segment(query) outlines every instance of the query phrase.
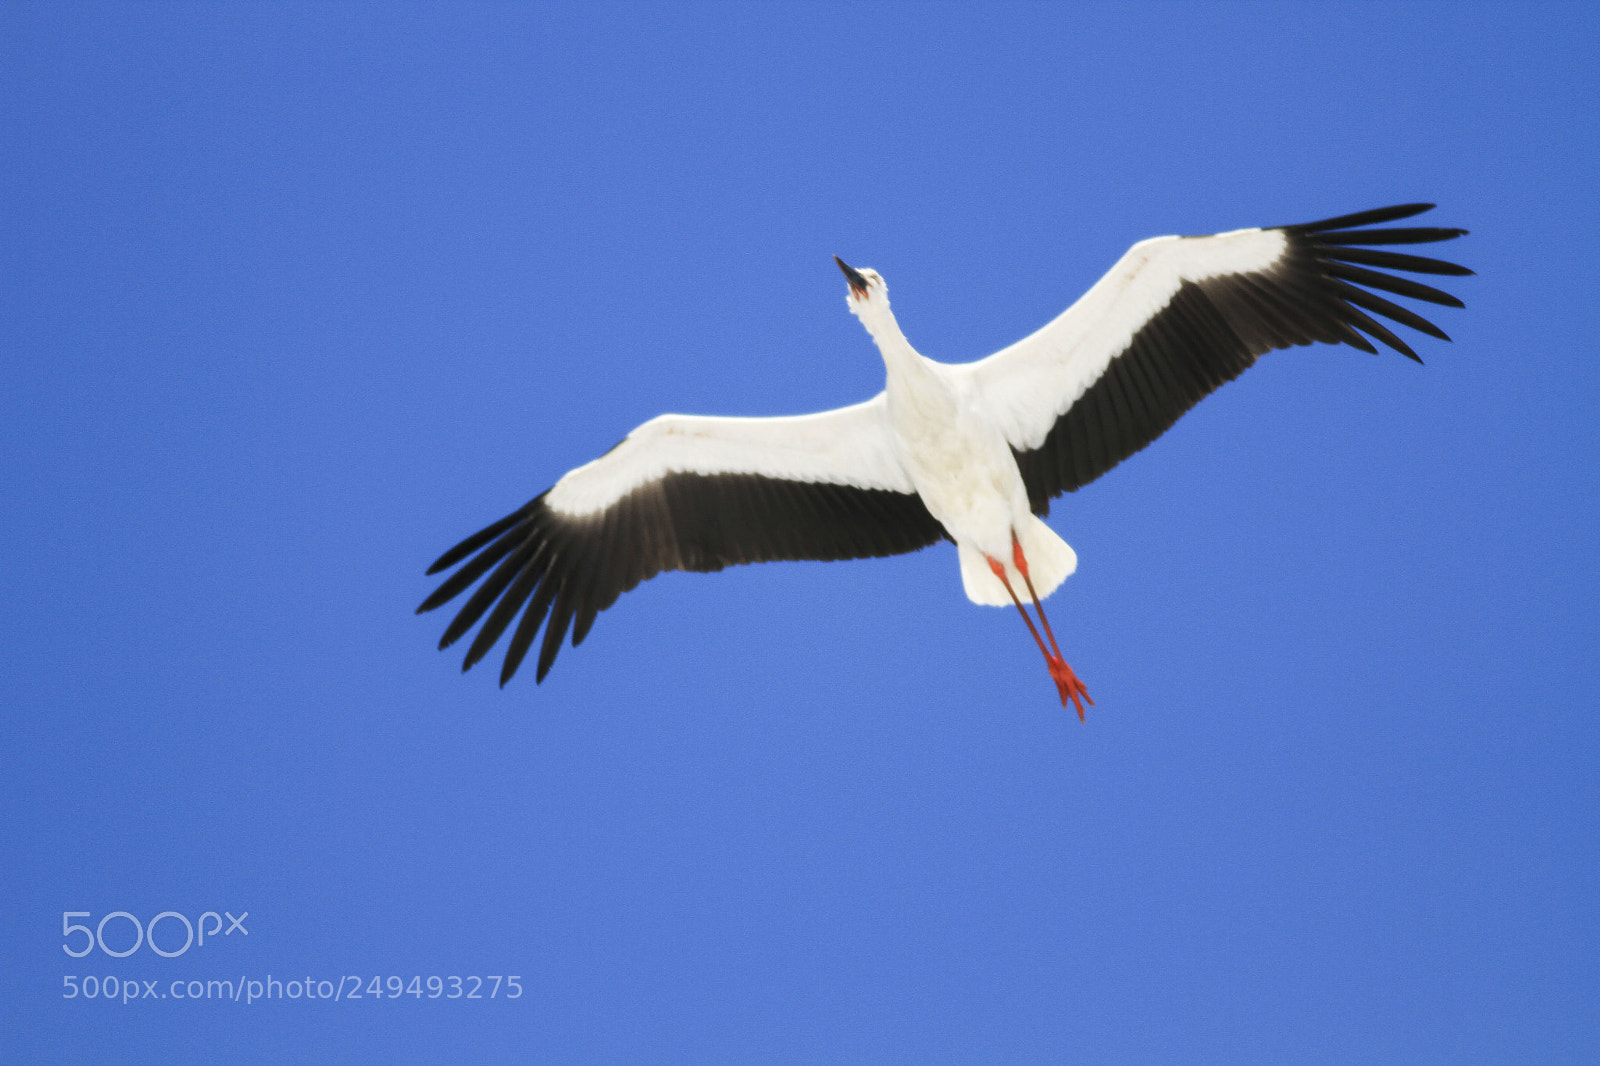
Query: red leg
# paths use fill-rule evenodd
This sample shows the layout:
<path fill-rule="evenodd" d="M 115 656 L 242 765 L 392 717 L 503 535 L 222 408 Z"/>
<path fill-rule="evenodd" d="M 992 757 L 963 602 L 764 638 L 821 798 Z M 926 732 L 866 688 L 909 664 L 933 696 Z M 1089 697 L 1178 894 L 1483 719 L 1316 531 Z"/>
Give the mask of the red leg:
<path fill-rule="evenodd" d="M 1087 701 L 1092 707 L 1093 701 L 1086 688 L 1064 660 L 1039 599 L 1032 585 L 1027 563 L 1019 542 L 1013 530 L 1013 544 L 1014 564 L 1021 575 L 1029 592 L 1054 654 L 1045 653 L 1052 678 L 1056 681 L 1064 707 L 1068 698 L 1072 699 L 1082 721 L 1084 717 L 1083 701 Z"/>
<path fill-rule="evenodd" d="M 1031 618 L 1027 613 L 1009 582 L 1002 564 L 990 557 L 986 557 L 992 570 L 1006 588 L 1029 630 L 1044 655 L 1049 658 L 1051 653 L 1045 646 Z"/>
<path fill-rule="evenodd" d="M 1024 558 L 1013 534 L 1015 563 L 1023 577 L 1050 641 L 1050 648 L 1046 646 L 1008 579 L 1003 564 L 991 557 L 986 557 L 991 569 L 1006 588 L 1045 659 L 1052 678 L 1056 683 L 1063 708 L 1071 699 L 1082 722 L 1085 716 L 1082 699 L 1094 705 L 1085 687 L 1077 678 L 1060 653 L 1028 574 Z"/>
<path fill-rule="evenodd" d="M 1023 578 L 1051 646 L 1056 658 L 1061 658 L 1061 653 L 1042 608 L 1042 605 L 1032 585 L 1027 562 L 1014 531 L 1012 537 L 1013 543 L 1014 565 Z"/>

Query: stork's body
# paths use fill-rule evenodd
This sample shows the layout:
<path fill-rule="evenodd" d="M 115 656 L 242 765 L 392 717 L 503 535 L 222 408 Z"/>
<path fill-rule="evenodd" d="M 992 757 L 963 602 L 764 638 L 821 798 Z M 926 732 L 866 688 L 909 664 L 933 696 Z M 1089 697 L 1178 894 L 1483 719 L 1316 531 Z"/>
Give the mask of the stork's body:
<path fill-rule="evenodd" d="M 564 475 L 550 490 L 443 554 L 428 573 L 461 565 L 417 610 L 429 611 L 483 581 L 446 629 L 439 646 L 447 647 L 484 619 L 462 665 L 470 669 L 517 620 L 501 672 L 502 685 L 514 674 L 544 624 L 537 679 L 544 679 L 570 626 L 574 647 L 620 594 L 662 570 L 714 571 L 733 564 L 784 559 L 830 560 L 899 554 L 950 539 L 958 549 L 963 588 L 977 604 L 1016 605 L 1043 653 L 1064 705 L 1088 696 L 1061 656 L 1040 604 L 1076 567 L 1075 553 L 1042 520 L 1053 496 L 1082 487 L 1153 441 L 1195 403 L 1273 349 L 1328 341 L 1377 352 L 1364 333 L 1414 360 L 1415 352 L 1367 311 L 1448 341 L 1435 325 L 1369 288 L 1459 308 L 1454 295 L 1373 268 L 1459 276 L 1472 272 L 1448 262 L 1369 247 L 1449 240 L 1467 231 L 1441 228 L 1363 228 L 1419 214 L 1433 205 L 1411 204 L 1293 226 L 1141 241 L 1077 302 L 1040 330 L 977 363 L 943 364 L 919 356 L 896 323 L 881 276 L 839 263 L 849 282 L 849 305 L 875 341 L 886 366 L 886 390 L 867 402 L 812 415 L 753 419 L 662 415 L 641 425 L 607 454 Z M 1042 638 L 1021 602 L 1023 590 L 1039 612 Z"/>
<path fill-rule="evenodd" d="M 1056 573 L 1060 564 L 1048 566 L 1053 578 L 1034 571 L 1040 597 L 1047 596 L 1076 565 L 1070 549 L 1034 515 L 1011 446 L 992 417 L 983 409 L 982 398 L 958 369 L 921 356 L 904 336 L 889 306 L 886 286 L 875 272 L 857 272 L 841 265 L 848 275 L 864 280 L 863 289 L 851 288 L 850 306 L 877 344 L 886 366 L 886 412 L 896 456 L 927 509 L 965 554 L 1004 560 L 1012 554 L 1011 538 L 1015 535 L 1027 545 L 1036 540 L 1057 542 L 1065 553 L 1065 572 Z M 975 559 L 963 571 L 969 597 L 980 604 L 999 605 L 1011 602 L 983 562 Z M 1012 564 L 1008 576 L 1021 580 Z"/>
<path fill-rule="evenodd" d="M 886 365 L 886 414 L 895 453 L 924 505 L 957 546 L 965 592 L 976 603 L 991 605 L 1015 604 L 1045 658 L 1064 707 L 1071 699 L 1081 719 L 1088 694 L 1062 657 L 1040 603 L 1076 568 L 1076 553 L 1031 511 L 1023 479 L 1010 445 L 970 381 L 945 365 L 925 358 L 912 347 L 892 314 L 884 281 L 873 271 L 857 271 L 835 257 L 850 286 L 850 305 L 877 345 Z M 1040 638 L 1017 593 L 1018 587 L 1027 589 L 1050 644 Z"/>

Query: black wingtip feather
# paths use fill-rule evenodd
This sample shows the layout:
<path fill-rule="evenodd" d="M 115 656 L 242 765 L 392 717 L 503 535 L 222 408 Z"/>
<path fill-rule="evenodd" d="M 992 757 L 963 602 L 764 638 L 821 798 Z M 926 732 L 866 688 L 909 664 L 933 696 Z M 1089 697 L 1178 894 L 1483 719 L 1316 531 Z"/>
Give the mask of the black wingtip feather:
<path fill-rule="evenodd" d="M 1316 233 L 1314 240 L 1321 245 L 1349 245 L 1376 246 L 1400 244 L 1432 243 L 1455 239 L 1466 234 L 1466 230 L 1443 228 L 1409 228 L 1345 230 Z"/>
<path fill-rule="evenodd" d="M 1411 217 L 1433 209 L 1437 206 L 1432 203 L 1411 203 L 1366 211 L 1326 219 L 1316 222 L 1279 227 L 1301 233 L 1318 233 L 1330 230 L 1350 229 L 1358 227 L 1376 225 Z"/>
<path fill-rule="evenodd" d="M 459 611 L 446 632 L 446 647 L 479 617 L 487 606 L 509 582 L 528 555 L 537 545 L 525 531 L 518 530 L 505 534 L 500 540 L 482 550 L 480 554 L 445 582 L 422 605 L 431 610 L 452 599 L 481 578 L 494 564 L 500 563 L 490 577 Z"/>
<path fill-rule="evenodd" d="M 441 555 L 426 571 L 426 575 L 433 575 L 454 565 L 494 539 L 528 515 L 538 500 L 538 498 L 527 505 L 465 539 Z"/>
<path fill-rule="evenodd" d="M 540 575 L 537 566 L 537 554 L 525 563 L 518 574 L 515 582 L 507 589 L 494 610 L 485 621 L 467 655 L 467 667 L 481 659 L 494 645 L 532 593 Z"/>
<path fill-rule="evenodd" d="M 1333 283 L 1342 297 L 1348 301 L 1389 319 L 1445 341 L 1451 340 L 1439 327 L 1408 309 L 1399 306 L 1374 294 L 1334 278 Z"/>
<path fill-rule="evenodd" d="M 1357 308 L 1346 305 L 1345 312 L 1349 321 L 1357 328 L 1399 353 L 1420 363 L 1420 359 L 1406 343 L 1386 327 Z"/>
<path fill-rule="evenodd" d="M 1324 268 L 1330 276 L 1350 282 L 1449 307 L 1464 308 L 1464 303 L 1460 299 L 1450 294 L 1410 279 L 1401 278 L 1349 264 L 1329 261 Z"/>
<path fill-rule="evenodd" d="M 515 675 L 541 625 L 544 621 L 556 588 L 556 583 L 548 579 L 543 582 L 524 610 L 522 618 L 510 642 L 503 662 L 500 683 L 502 687 Z"/>
<path fill-rule="evenodd" d="M 573 578 L 569 577 L 562 581 L 547 623 L 536 670 L 536 682 L 541 682 L 549 672 L 559 652 L 571 622 L 574 611 L 574 597 Z"/>
<path fill-rule="evenodd" d="M 1469 268 L 1442 260 L 1396 252 L 1341 246 L 1318 246 L 1315 253 L 1319 259 L 1361 264 L 1366 266 L 1444 276 L 1472 276 L 1475 272 Z"/>

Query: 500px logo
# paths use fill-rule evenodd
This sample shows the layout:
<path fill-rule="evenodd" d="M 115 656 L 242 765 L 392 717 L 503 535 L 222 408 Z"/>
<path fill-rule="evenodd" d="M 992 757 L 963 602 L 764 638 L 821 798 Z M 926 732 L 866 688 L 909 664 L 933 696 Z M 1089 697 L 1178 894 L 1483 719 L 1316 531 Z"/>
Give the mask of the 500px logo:
<path fill-rule="evenodd" d="M 204 947 L 206 936 L 231 935 L 236 931 L 248 936 L 248 930 L 243 923 L 250 913 L 244 910 L 237 918 L 230 912 L 205 911 L 195 923 L 177 911 L 164 911 L 149 920 L 148 924 L 141 924 L 138 918 L 126 911 L 114 911 L 104 915 L 92 931 L 87 925 L 73 923 L 74 918 L 93 919 L 92 912 L 63 912 L 63 951 L 74 959 L 89 955 L 98 946 L 103 953 L 114 958 L 122 958 L 134 954 L 143 944 L 163 958 L 174 958 L 183 955 L 194 943 Z M 175 925 L 182 925 L 186 939 L 174 950 L 167 950 L 156 943 L 156 928 L 163 922 L 169 923 L 162 935 L 170 946 L 175 940 Z M 134 935 L 131 946 L 122 951 L 107 945 L 105 934 L 108 924 L 112 922 L 113 942 L 119 944 L 127 943 L 123 922 L 131 925 Z M 81 950 L 74 950 L 73 939 L 76 934 L 82 934 Z M 223 915 L 230 923 L 223 932 Z M 213 923 L 210 929 L 206 927 L 209 918 Z"/>

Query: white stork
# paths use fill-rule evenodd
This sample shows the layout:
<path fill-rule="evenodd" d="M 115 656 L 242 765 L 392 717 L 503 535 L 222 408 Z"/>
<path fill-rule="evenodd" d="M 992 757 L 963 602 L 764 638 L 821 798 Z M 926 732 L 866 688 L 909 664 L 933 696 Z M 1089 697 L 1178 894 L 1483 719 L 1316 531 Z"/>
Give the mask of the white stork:
<path fill-rule="evenodd" d="M 1141 241 L 1068 310 L 1033 334 L 980 361 L 955 366 L 926 359 L 912 347 L 895 320 L 881 275 L 837 261 L 848 282 L 847 303 L 876 343 L 888 371 L 885 391 L 856 406 L 795 417 L 740 418 L 661 415 L 639 426 L 607 454 L 567 473 L 548 491 L 447 551 L 426 572 L 434 574 L 469 560 L 417 608 L 430 612 L 489 575 L 445 630 L 439 647 L 452 645 L 488 612 L 464 659 L 463 671 L 482 658 L 521 612 L 504 659 L 500 684 L 511 679 L 548 616 L 535 680 L 543 681 L 571 624 L 574 647 L 619 595 L 665 569 L 706 572 L 757 561 L 873 557 L 919 550 L 944 538 L 956 544 L 965 594 L 976 604 L 1015 604 L 1044 655 L 1064 708 L 1071 699 L 1081 720 L 1088 693 L 1062 657 L 1040 605 L 1076 567 L 1076 553 L 1042 521 L 1052 497 L 1087 484 L 1158 437 L 1194 404 L 1272 349 L 1329 341 L 1377 353 L 1362 332 L 1420 363 L 1411 348 L 1365 310 L 1444 340 L 1450 338 L 1422 317 L 1366 290 L 1376 289 L 1456 308 L 1463 303 L 1443 291 L 1370 268 L 1449 276 L 1473 273 L 1452 263 L 1370 247 L 1444 241 L 1467 233 L 1453 228 L 1363 228 L 1420 214 L 1434 205 L 1408 204 L 1298 225 Z M 1017 594 L 1018 582 L 1033 602 L 1046 637 L 1042 639 Z"/>

